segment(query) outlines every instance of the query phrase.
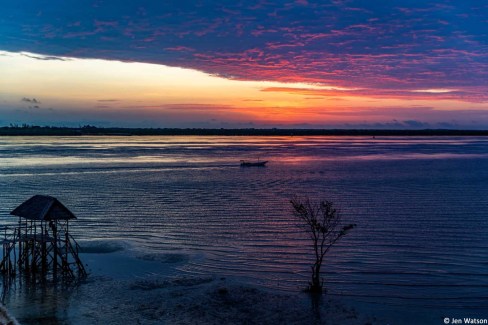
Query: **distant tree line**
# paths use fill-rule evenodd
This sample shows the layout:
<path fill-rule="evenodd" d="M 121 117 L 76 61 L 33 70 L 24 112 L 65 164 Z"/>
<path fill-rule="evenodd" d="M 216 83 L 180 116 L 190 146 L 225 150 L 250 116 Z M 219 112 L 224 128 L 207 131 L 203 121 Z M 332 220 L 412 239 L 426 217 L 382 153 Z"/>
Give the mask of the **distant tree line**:
<path fill-rule="evenodd" d="M 268 129 L 250 128 L 233 129 L 197 128 L 104 128 L 87 125 L 76 127 L 39 126 L 26 124 L 18 125 L 13 123 L 8 126 L 0 127 L 0 135 L 5 136 L 51 136 L 104 135 L 190 135 L 217 136 L 373 136 L 484 136 L 488 135 L 488 130 L 459 130 L 437 129 L 411 130 L 385 130 L 363 129 L 286 129 L 272 128 Z"/>

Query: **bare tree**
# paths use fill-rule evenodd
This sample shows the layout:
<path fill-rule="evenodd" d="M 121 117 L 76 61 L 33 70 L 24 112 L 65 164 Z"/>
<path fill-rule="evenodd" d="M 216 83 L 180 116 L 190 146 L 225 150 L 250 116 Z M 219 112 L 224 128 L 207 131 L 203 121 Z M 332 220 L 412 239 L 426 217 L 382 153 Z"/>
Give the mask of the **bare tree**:
<path fill-rule="evenodd" d="M 323 281 L 320 274 L 322 263 L 325 255 L 336 242 L 356 226 L 355 224 L 342 225 L 340 215 L 333 205 L 333 202 L 325 200 L 319 203 L 311 202 L 309 198 L 301 198 L 295 197 L 290 201 L 293 208 L 293 215 L 302 221 L 306 232 L 309 234 L 313 244 L 313 248 L 315 256 L 315 261 L 312 267 L 312 280 L 309 284 L 308 290 L 313 293 L 321 293 L 323 289 Z"/>

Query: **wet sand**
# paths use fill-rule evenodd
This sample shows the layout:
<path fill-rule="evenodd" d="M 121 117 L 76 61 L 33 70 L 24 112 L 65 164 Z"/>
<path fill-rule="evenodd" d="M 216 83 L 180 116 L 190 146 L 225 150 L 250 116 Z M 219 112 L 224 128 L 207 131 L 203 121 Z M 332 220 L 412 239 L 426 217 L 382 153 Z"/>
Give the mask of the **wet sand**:
<path fill-rule="evenodd" d="M 16 288 L 10 293 L 9 308 L 21 324 L 326 324 L 377 324 L 376 318 L 361 314 L 351 307 L 325 295 L 317 299 L 313 299 L 305 292 L 287 293 L 247 283 L 235 278 L 204 275 L 200 276 L 188 275 L 177 270 L 188 261 L 189 257 L 181 253 L 168 253 L 132 256 L 124 251 L 102 253 L 92 250 L 93 253 L 84 253 L 83 257 L 91 273 L 85 281 L 75 286 L 52 285 L 44 287 L 24 286 Z"/>

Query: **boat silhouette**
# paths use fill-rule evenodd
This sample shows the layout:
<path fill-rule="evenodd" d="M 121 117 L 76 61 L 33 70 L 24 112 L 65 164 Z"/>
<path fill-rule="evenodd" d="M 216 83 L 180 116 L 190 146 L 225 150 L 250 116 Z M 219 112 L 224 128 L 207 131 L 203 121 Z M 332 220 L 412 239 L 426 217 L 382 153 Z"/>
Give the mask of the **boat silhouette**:
<path fill-rule="evenodd" d="M 241 160 L 240 165 L 242 167 L 265 167 L 265 166 L 268 161 L 262 161 L 252 162 L 244 160 Z"/>

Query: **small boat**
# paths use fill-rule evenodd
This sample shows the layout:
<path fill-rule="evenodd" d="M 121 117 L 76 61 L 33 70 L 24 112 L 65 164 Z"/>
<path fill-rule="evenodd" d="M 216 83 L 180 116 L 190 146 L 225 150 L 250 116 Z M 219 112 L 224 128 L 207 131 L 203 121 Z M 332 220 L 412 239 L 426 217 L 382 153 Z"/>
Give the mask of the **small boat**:
<path fill-rule="evenodd" d="M 240 166 L 243 167 L 265 167 L 265 166 L 268 161 L 263 161 L 251 162 L 243 160 L 241 160 Z"/>

